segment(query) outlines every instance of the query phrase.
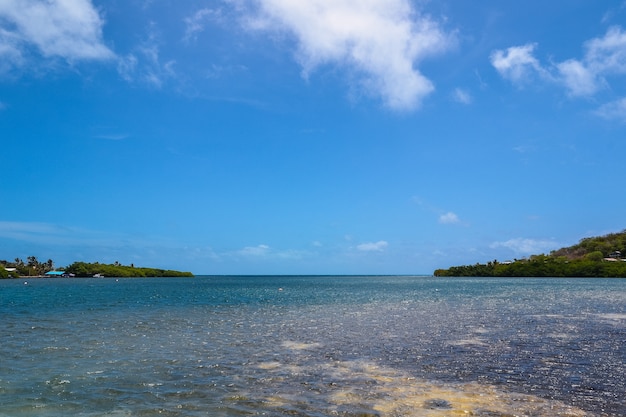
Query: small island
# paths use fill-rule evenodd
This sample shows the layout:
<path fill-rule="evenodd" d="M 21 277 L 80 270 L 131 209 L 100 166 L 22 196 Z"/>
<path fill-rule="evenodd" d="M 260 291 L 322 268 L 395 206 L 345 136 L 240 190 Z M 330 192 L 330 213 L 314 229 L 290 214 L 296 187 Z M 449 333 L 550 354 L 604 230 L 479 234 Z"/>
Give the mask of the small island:
<path fill-rule="evenodd" d="M 438 277 L 591 277 L 600 277 L 611 278 L 626 277 L 626 259 L 622 259 L 622 254 L 626 254 L 626 230 L 619 233 L 612 233 L 604 236 L 584 238 L 578 244 L 553 251 L 549 255 L 544 254 L 534 255 L 524 259 L 500 262 L 496 260 L 482 264 L 478 263 L 474 265 L 454 266 L 447 269 L 437 269 L 433 274 Z"/>
<path fill-rule="evenodd" d="M 134 278 L 155 277 L 193 277 L 194 275 L 190 272 L 142 267 L 136 267 L 132 264 L 128 266 L 116 262 L 112 264 L 77 262 L 73 263 L 67 267 L 55 268 L 52 259 L 45 262 L 39 262 L 35 256 L 29 256 L 26 262 L 17 257 L 13 262 L 4 260 L 0 260 L 0 279 L 5 278 L 32 277 L 130 277 Z"/>

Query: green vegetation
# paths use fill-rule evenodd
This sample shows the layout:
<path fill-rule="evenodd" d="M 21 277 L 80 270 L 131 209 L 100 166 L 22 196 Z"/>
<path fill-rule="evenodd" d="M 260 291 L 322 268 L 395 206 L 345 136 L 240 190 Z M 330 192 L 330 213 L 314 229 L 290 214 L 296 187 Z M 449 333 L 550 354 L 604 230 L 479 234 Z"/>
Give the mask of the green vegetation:
<path fill-rule="evenodd" d="M 4 279 L 9 278 L 11 277 L 9 272 L 2 267 L 1 269 L 0 267 L 0 279 Z"/>
<path fill-rule="evenodd" d="M 92 277 L 95 275 L 110 277 L 193 277 L 192 272 L 185 272 L 153 268 L 137 267 L 133 265 L 125 266 L 116 261 L 114 264 L 108 264 L 77 262 L 63 268 L 54 268 L 54 262 L 50 259 L 45 262 L 39 262 L 35 256 L 29 256 L 26 263 L 19 258 L 17 258 L 12 262 L 4 260 L 0 260 L 0 279 L 7 278 L 16 278 L 22 276 L 42 276 L 51 271 L 63 271 L 65 275 L 80 277 Z"/>
<path fill-rule="evenodd" d="M 553 251 L 548 255 L 534 255 L 528 258 L 511 262 L 500 262 L 496 260 L 483 264 L 450 267 L 449 269 L 439 269 L 434 272 L 434 276 L 460 277 L 464 276 L 485 277 L 626 277 L 626 261 L 620 258 L 626 253 L 626 230 L 621 232 L 598 237 L 585 238 L 575 245 Z"/>
<path fill-rule="evenodd" d="M 118 263 L 112 264 L 88 263 L 81 262 L 75 262 L 66 268 L 65 271 L 68 274 L 73 274 L 78 277 L 91 277 L 97 274 L 110 277 L 191 277 L 194 275 L 190 272 L 183 272 L 171 270 L 166 270 L 153 268 L 135 267 L 133 265 L 125 266 Z"/>
<path fill-rule="evenodd" d="M 0 260 L 0 278 L 15 278 L 19 276 L 39 276 L 54 269 L 54 263 L 50 258 L 45 262 L 39 262 L 35 256 L 29 256 L 26 263 L 21 258 L 17 258 L 12 262 L 4 260 Z M 9 272 L 4 268 L 15 269 L 15 271 Z"/>

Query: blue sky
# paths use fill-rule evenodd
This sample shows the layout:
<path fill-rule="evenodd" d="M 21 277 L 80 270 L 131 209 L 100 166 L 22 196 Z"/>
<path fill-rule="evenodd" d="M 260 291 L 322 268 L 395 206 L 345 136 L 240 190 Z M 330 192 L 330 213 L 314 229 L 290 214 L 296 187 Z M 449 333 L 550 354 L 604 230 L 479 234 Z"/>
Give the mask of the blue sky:
<path fill-rule="evenodd" d="M 76 260 L 110 262 L 189 270 L 197 274 L 419 274 L 454 265 L 519 258 L 573 244 L 583 237 L 621 231 L 626 227 L 623 168 L 626 127 L 626 1 L 555 0 L 548 2 L 364 0 L 196 0 L 183 2 L 164 0 L 0 0 L 0 194 L 0 260 L 33 255 L 64 266 Z"/>

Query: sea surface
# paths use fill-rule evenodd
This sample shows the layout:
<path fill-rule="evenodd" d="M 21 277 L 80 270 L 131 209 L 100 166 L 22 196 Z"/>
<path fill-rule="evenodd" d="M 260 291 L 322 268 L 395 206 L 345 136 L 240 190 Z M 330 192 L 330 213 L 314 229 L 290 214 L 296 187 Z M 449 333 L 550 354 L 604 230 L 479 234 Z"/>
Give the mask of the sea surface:
<path fill-rule="evenodd" d="M 311 416 L 380 417 L 421 416 L 551 416 L 626 416 L 626 279 L 488 279 L 381 276 L 232 276 L 224 277 L 206 276 L 193 278 L 153 279 L 72 279 L 68 278 L 0 280 L 0 416 Z"/>

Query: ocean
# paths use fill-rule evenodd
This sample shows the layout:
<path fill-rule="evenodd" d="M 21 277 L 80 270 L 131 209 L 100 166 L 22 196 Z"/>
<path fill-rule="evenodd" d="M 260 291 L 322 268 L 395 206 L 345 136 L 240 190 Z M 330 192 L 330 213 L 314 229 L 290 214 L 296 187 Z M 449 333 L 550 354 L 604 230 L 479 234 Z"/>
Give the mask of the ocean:
<path fill-rule="evenodd" d="M 37 416 L 342 416 L 346 417 L 461 416 L 511 417 L 516 416 L 626 416 L 626 279 L 532 279 L 444 278 L 403 276 L 202 276 L 194 278 L 125 279 L 117 278 L 83 279 L 61 278 L 0 280 L 0 417 Z"/>

